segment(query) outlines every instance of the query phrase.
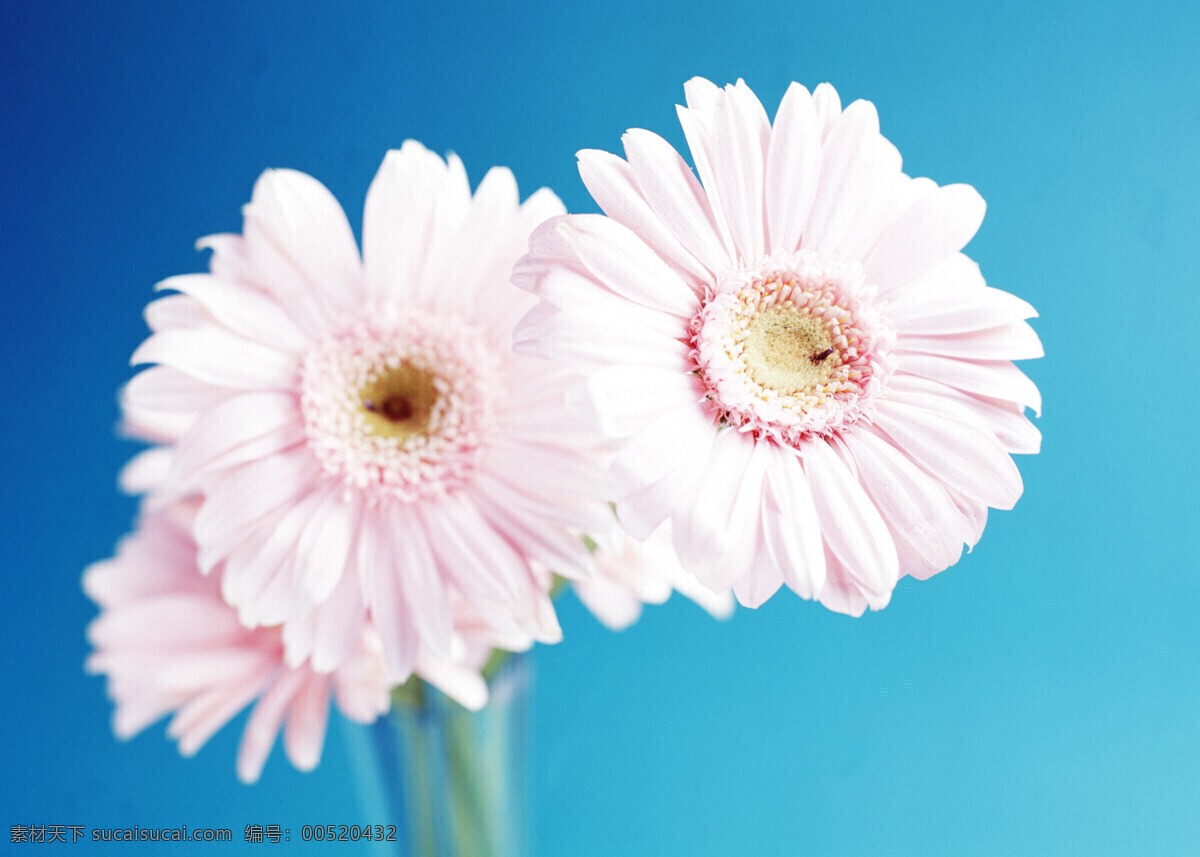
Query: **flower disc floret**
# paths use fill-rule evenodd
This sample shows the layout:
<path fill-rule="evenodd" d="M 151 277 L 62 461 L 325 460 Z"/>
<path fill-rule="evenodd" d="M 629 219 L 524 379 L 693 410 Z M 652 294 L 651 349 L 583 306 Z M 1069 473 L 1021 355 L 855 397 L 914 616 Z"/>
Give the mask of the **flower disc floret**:
<path fill-rule="evenodd" d="M 892 370 L 889 347 L 892 335 L 873 309 L 870 292 L 857 266 L 821 266 L 812 252 L 801 252 L 786 265 L 730 275 L 718 283 L 714 296 L 704 301 L 691 323 L 694 361 L 707 393 L 724 424 L 799 448 L 812 435 L 828 435 L 856 422 Z"/>
<path fill-rule="evenodd" d="M 392 497 L 407 501 L 444 495 L 467 481 L 480 462 L 492 425 L 493 403 L 500 377 L 497 359 L 481 333 L 468 324 L 450 325 L 427 313 L 411 311 L 391 321 L 377 321 L 387 313 L 361 317 L 337 334 L 319 343 L 302 362 L 302 406 L 308 443 L 326 473 L 375 498 Z"/>

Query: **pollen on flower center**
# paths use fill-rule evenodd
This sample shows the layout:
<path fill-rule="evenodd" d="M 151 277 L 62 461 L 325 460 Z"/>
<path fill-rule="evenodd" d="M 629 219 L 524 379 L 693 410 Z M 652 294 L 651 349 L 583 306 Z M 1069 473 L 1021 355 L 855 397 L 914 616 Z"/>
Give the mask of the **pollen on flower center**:
<path fill-rule="evenodd" d="M 871 306 L 872 291 L 862 283 L 859 271 L 841 266 L 821 266 L 811 252 L 803 251 L 782 265 L 759 271 L 737 272 L 718 283 L 713 295 L 704 303 L 692 323 L 694 360 L 712 403 L 725 424 L 798 447 L 813 434 L 829 435 L 857 419 L 890 370 L 888 351 L 891 333 L 879 322 Z"/>
<path fill-rule="evenodd" d="M 464 483 L 476 469 L 492 429 L 492 414 L 499 381 L 498 360 L 477 329 L 414 311 L 395 316 L 381 310 L 354 320 L 316 347 L 304 360 L 301 402 L 308 444 L 327 474 L 374 498 L 392 497 L 405 500 L 442 495 Z"/>
<path fill-rule="evenodd" d="M 793 395 L 829 382 L 837 364 L 836 351 L 828 330 L 821 321 L 789 304 L 780 304 L 756 316 L 749 324 L 744 344 L 744 357 L 748 373 L 762 386 Z"/>

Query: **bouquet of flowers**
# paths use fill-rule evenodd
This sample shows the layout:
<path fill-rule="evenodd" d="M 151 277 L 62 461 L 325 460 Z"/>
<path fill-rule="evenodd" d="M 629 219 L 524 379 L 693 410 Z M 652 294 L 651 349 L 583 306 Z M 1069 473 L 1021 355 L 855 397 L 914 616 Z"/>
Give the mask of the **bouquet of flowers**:
<path fill-rule="evenodd" d="M 1038 452 L 1040 435 L 1024 413 L 1041 408 L 1037 389 L 1012 361 L 1042 355 L 1029 303 L 988 285 L 963 248 L 981 224 L 985 204 L 972 187 L 909 177 L 866 100 L 844 108 L 832 86 L 788 88 L 773 122 L 749 87 L 690 80 L 679 116 L 695 169 L 659 135 L 635 128 L 623 137 L 625 158 L 592 149 L 578 153 L 581 176 L 605 215 L 569 215 L 548 189 L 521 200 L 511 172 L 494 167 L 472 193 L 463 164 L 410 141 L 387 155 L 366 196 L 360 250 L 340 205 L 318 181 L 292 170 L 268 170 L 254 187 L 241 234 L 208 236 L 209 272 L 167 278 L 145 315 L 152 333 L 132 357 L 143 369 L 122 393 L 125 431 L 153 445 L 126 466 L 121 485 L 143 496 L 138 528 L 83 579 L 102 612 L 90 628 L 90 670 L 107 675 L 118 735 L 129 736 L 170 714 L 169 733 L 189 755 L 245 707 L 253 705 L 236 766 L 241 780 L 257 779 L 279 731 L 291 763 L 308 770 L 319 762 L 332 698 L 346 717 L 365 722 L 421 699 L 431 685 L 469 710 L 488 705 L 488 678 L 508 654 L 562 639 L 552 597 L 567 586 L 606 624 L 621 628 L 678 589 L 717 616 L 760 605 L 783 587 L 849 616 L 884 608 L 902 575 L 926 578 L 952 565 L 981 538 L 989 508 L 1011 509 L 1023 487 L 1011 454 Z"/>

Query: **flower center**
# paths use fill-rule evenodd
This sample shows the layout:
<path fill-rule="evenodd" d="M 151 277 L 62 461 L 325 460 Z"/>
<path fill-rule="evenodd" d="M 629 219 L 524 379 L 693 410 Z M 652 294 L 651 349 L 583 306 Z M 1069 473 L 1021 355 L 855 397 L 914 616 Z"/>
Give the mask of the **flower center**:
<path fill-rule="evenodd" d="M 359 396 L 366 426 L 376 435 L 404 440 L 413 435 L 423 434 L 428 428 L 438 398 L 434 374 L 407 363 L 386 371 L 359 390 Z"/>
<path fill-rule="evenodd" d="M 841 266 L 821 266 L 810 251 L 803 251 L 777 268 L 735 274 L 722 279 L 692 322 L 694 358 L 710 399 L 725 424 L 798 447 L 813 435 L 829 435 L 856 421 L 890 371 L 890 332 L 880 323 L 871 306 L 872 290 L 864 285 L 859 270 Z"/>
<path fill-rule="evenodd" d="M 499 375 L 497 358 L 476 329 L 415 311 L 394 317 L 383 310 L 352 320 L 342 331 L 319 344 L 304 360 L 301 402 L 308 443 L 327 474 L 375 498 L 392 497 L 407 501 L 443 495 L 464 483 L 476 469 L 491 431 L 493 406 Z"/>
<path fill-rule="evenodd" d="M 799 310 L 793 304 L 781 304 L 755 316 L 748 325 L 744 342 L 744 358 L 748 372 L 754 380 L 764 387 L 793 396 L 828 382 L 836 368 L 835 349 L 827 328 L 817 319 Z"/>

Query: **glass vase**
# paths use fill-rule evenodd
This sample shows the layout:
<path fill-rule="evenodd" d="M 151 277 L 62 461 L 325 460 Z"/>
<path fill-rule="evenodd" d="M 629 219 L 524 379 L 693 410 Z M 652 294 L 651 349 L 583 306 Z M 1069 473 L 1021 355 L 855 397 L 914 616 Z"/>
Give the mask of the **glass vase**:
<path fill-rule="evenodd" d="M 373 852 L 405 855 L 409 857 L 528 857 L 530 851 L 528 768 L 529 744 L 529 700 L 532 672 L 529 654 L 509 655 L 489 680 L 490 701 L 482 711 L 471 712 L 428 684 L 414 680 L 396 692 L 391 711 L 373 725 L 350 736 L 365 817 L 395 836 L 394 841 L 375 842 Z"/>

